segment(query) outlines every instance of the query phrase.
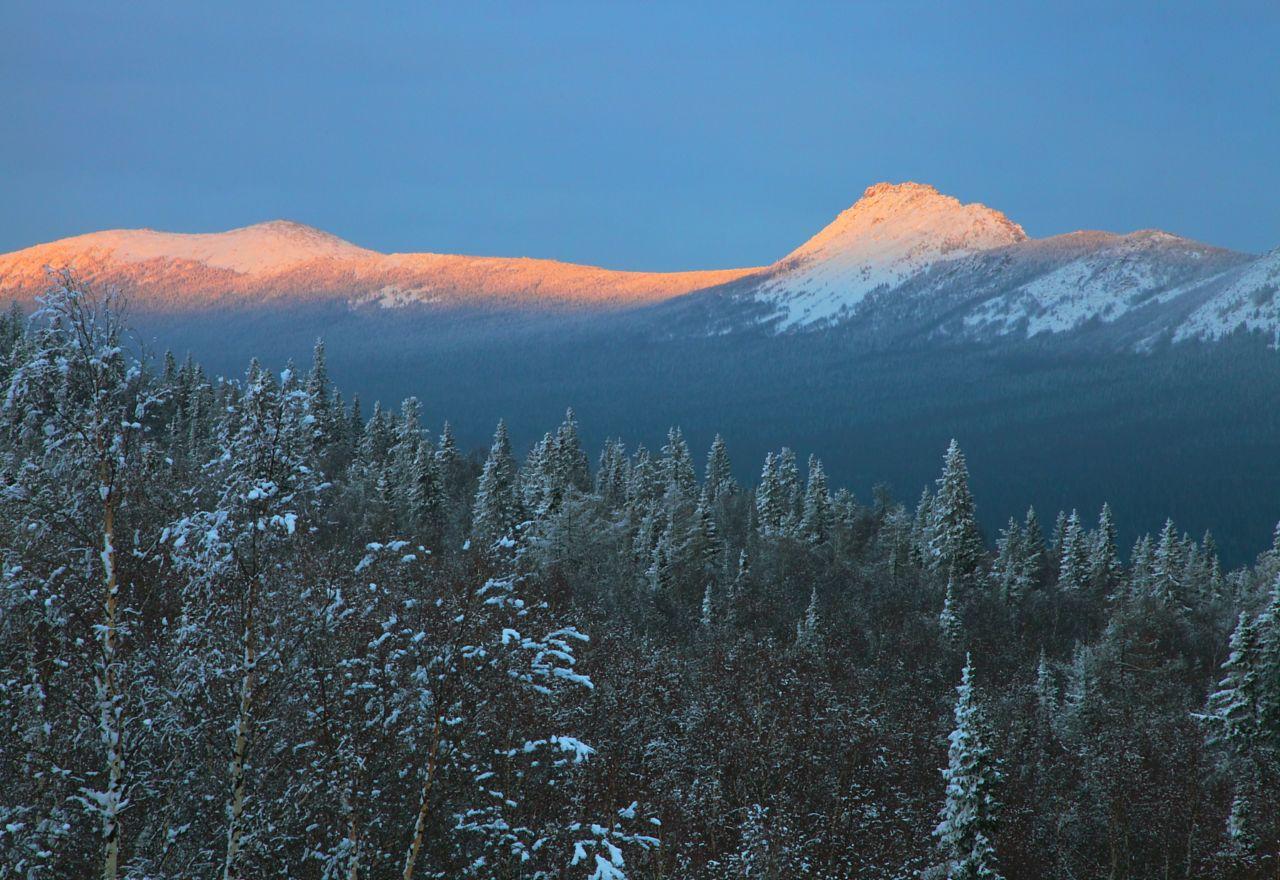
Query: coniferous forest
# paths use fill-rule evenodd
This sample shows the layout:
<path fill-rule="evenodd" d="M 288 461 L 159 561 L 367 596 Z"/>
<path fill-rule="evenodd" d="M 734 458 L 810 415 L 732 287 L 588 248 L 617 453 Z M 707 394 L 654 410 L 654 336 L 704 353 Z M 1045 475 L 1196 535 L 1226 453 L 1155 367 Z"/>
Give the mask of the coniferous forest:
<path fill-rule="evenodd" d="M 1211 535 L 1187 536 L 1174 522 L 1122 549 L 1110 511 L 1028 511 L 994 536 L 980 533 L 961 446 L 940 450 L 939 477 L 918 499 L 860 498 L 826 481 L 821 462 L 784 448 L 768 455 L 753 486 L 734 480 L 731 437 L 692 451 L 674 426 L 661 449 L 630 448 L 622 437 L 589 457 L 572 413 L 521 457 L 499 423 L 489 450 L 459 450 L 444 418 L 409 398 L 395 411 L 341 396 L 317 344 L 312 364 L 218 379 L 190 360 L 137 358 L 118 303 L 65 280 L 31 319 L 12 311 L 0 329 L 0 878 L 708 878 L 1265 878 L 1280 869 L 1280 546 L 1240 570 L 1223 571 Z"/>

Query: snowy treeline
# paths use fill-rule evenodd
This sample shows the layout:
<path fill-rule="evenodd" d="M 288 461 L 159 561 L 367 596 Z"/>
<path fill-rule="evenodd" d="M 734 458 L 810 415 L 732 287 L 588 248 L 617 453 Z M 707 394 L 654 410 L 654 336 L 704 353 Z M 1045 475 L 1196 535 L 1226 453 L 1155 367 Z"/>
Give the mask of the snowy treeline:
<path fill-rule="evenodd" d="M 320 344 L 311 367 L 272 374 L 253 363 L 239 381 L 208 378 L 196 363 L 135 361 L 112 303 L 63 282 L 32 322 L 13 312 L 0 325 L 0 878 L 377 877 L 788 878 L 1273 876 L 1280 831 L 1280 548 L 1241 572 L 1221 572 L 1210 536 L 1196 542 L 1170 524 L 1121 558 L 1112 515 L 1059 514 L 1047 539 L 1034 511 L 1011 521 L 989 548 L 978 528 L 963 452 L 953 442 L 938 480 L 911 509 L 881 494 L 867 502 L 829 485 L 817 458 L 802 469 L 789 448 L 769 455 L 754 489 L 737 483 L 723 439 L 697 460 L 676 428 L 657 452 L 608 443 L 592 467 L 572 415 L 519 460 L 501 424 L 487 453 L 462 454 L 446 425 L 428 432 L 417 400 L 366 415 L 331 386 Z"/>

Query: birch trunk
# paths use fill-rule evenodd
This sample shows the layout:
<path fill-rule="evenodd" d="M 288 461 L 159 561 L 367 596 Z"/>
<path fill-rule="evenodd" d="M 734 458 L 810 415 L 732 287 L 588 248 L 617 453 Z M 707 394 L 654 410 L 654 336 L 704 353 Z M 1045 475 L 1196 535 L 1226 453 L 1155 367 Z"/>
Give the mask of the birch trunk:
<path fill-rule="evenodd" d="M 102 672 L 98 687 L 101 730 L 106 752 L 107 787 L 101 802 L 102 827 L 104 846 L 102 880 L 116 880 L 119 870 L 121 827 L 119 814 L 124 802 L 123 706 L 117 679 L 117 649 L 119 586 L 115 563 L 114 533 L 115 497 L 110 481 L 107 461 L 100 450 L 99 459 L 99 480 L 103 503 L 103 543 L 101 558 L 104 570 L 104 617 L 100 632 Z"/>
<path fill-rule="evenodd" d="M 255 692 L 256 680 L 257 650 L 254 618 L 256 595 L 256 578 L 252 578 L 248 592 L 242 632 L 243 664 L 240 698 L 235 729 L 235 736 L 230 767 L 231 783 L 228 810 L 227 843 L 222 880 L 235 880 L 235 866 L 240 850 L 243 833 L 243 818 L 246 784 L 246 764 L 250 726 L 252 722 L 252 704 Z"/>
<path fill-rule="evenodd" d="M 402 880 L 412 880 L 416 864 L 424 839 L 426 823 L 429 815 L 430 801 L 437 764 L 437 757 L 441 734 L 442 717 L 437 715 L 433 727 L 431 748 L 428 757 L 426 772 L 420 804 L 415 823 L 412 841 L 406 859 Z"/>

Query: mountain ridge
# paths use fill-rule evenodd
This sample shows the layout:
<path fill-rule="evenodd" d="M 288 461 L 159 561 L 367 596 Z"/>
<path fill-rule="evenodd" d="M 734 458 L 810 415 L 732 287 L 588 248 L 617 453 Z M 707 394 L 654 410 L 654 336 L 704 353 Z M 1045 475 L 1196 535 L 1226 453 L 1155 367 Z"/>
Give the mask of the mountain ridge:
<path fill-rule="evenodd" d="M 627 312 L 641 307 L 697 303 L 707 320 L 680 328 L 681 332 L 719 334 L 761 327 L 772 333 L 809 332 L 843 326 L 867 333 L 894 324 L 896 338 L 912 327 L 934 339 L 998 339 L 1116 328 L 1117 345 L 1142 348 L 1158 338 L 1215 340 L 1237 330 L 1280 334 L 1275 290 L 1280 276 L 1280 248 L 1257 258 L 1153 229 L 1121 234 L 1091 230 L 1033 239 L 1007 215 L 980 203 L 963 203 L 927 184 L 882 182 L 873 185 L 818 232 L 768 266 L 682 272 L 625 271 L 539 258 L 471 256 L 427 252 L 381 253 L 294 220 L 274 220 L 217 233 L 172 233 L 148 229 L 93 232 L 0 255 L 0 291 L 27 300 L 48 285 L 47 267 L 68 268 L 88 283 L 122 288 L 144 310 L 171 312 L 323 301 L 354 309 L 494 310 L 527 314 L 600 311 Z"/>

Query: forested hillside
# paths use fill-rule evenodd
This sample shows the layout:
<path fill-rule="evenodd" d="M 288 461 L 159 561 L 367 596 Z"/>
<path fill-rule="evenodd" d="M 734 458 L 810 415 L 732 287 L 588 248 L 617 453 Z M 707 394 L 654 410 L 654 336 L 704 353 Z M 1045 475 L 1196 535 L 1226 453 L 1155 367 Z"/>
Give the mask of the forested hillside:
<path fill-rule="evenodd" d="M 30 322 L 14 310 L 0 325 L 0 878 L 707 878 L 1259 878 L 1276 876 L 1280 827 L 1280 546 L 1240 570 L 1222 571 L 1212 536 L 1189 537 L 1174 523 L 1121 549 L 1111 511 L 1027 511 L 994 536 L 981 533 L 964 452 L 952 442 L 933 487 L 915 502 L 829 486 L 821 462 L 784 447 L 768 454 L 753 486 L 734 479 L 731 435 L 695 453 L 674 426 L 660 450 L 609 442 L 593 466 L 572 413 L 519 460 L 501 422 L 487 452 L 464 454 L 444 419 L 409 399 L 395 412 L 342 397 L 329 377 L 321 344 L 309 366 L 269 371 L 253 361 L 240 379 L 217 379 L 192 360 L 134 361 L 113 304 L 66 281 Z"/>

